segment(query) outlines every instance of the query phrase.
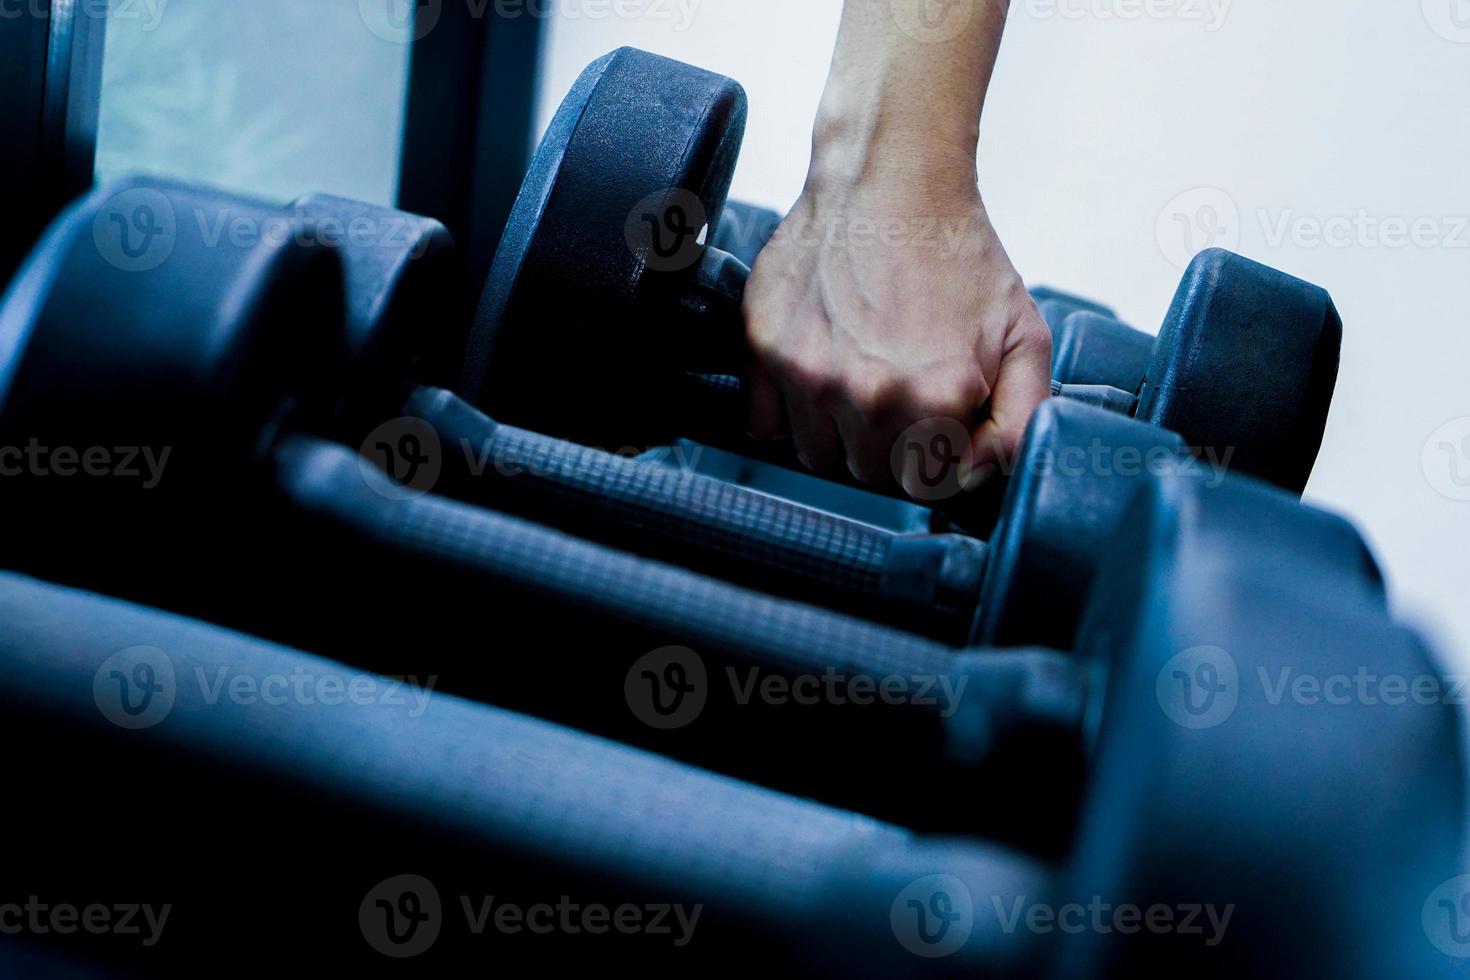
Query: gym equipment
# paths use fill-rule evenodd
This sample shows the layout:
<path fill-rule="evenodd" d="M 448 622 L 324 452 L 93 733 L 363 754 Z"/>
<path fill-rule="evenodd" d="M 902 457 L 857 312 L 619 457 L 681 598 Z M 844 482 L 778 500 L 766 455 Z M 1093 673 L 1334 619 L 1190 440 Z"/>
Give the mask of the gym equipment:
<path fill-rule="evenodd" d="M 725 203 L 722 216 L 717 225 L 713 247 L 734 256 L 748 267 L 753 268 L 758 255 L 770 241 L 783 219 L 781 214 L 773 210 L 738 201 L 730 200 Z"/>
<path fill-rule="evenodd" d="M 954 643 L 1011 646 L 1035 643 L 1069 650 L 1092 575 L 1137 477 L 1147 469 L 1180 467 L 1187 454 L 1176 435 L 1064 400 L 1045 407 L 1015 464 L 1017 471 L 991 551 L 965 536 L 892 534 L 677 469 L 622 458 L 497 424 L 442 389 L 407 389 L 407 379 L 446 371 L 419 350 L 456 346 L 422 325 L 453 322 L 435 301 L 454 294 L 452 247 L 443 228 L 394 211 L 320 196 L 292 206 L 290 219 L 322 229 L 346 269 L 346 369 L 299 382 L 326 398 L 343 377 L 348 394 L 336 407 L 336 433 L 355 446 L 380 423 L 400 415 L 426 420 L 444 457 L 435 488 L 467 501 L 522 514 L 590 537 L 791 597 L 823 604 Z M 77 302 L 82 291 L 102 294 L 96 278 L 53 280 L 57 302 Z M 118 316 L 140 304 L 139 282 L 133 274 L 107 300 Z M 138 182 L 99 195 L 110 202 L 147 196 L 149 184 Z M 55 259 L 79 244 L 62 233 L 43 251 Z M 1370 558 L 1363 557 L 1346 567 L 1378 577 Z M 227 212 L 233 200 L 219 194 L 210 211 Z M 345 236 L 347 228 L 374 229 L 371 236 Z M 216 301 L 205 295 L 194 301 L 201 310 Z M 217 281 L 233 282 L 221 266 Z"/>
<path fill-rule="evenodd" d="M 0 239 L 0 282 L 5 282 L 36 237 L 61 207 L 92 185 L 107 6 L 70 0 L 31 0 L 6 11 L 0 22 L 0 91 L 7 93 L 0 105 L 0 172 L 5 173 L 12 203 Z"/>
<path fill-rule="evenodd" d="M 455 346 L 422 325 L 452 322 L 433 301 L 452 294 L 453 250 L 442 227 L 386 209 L 321 197 L 296 203 L 289 215 L 291 225 L 326 240 L 347 270 L 345 363 L 330 365 L 320 352 L 303 359 L 309 370 L 264 386 L 267 400 L 247 417 L 270 418 L 270 399 L 329 406 L 308 428 L 367 448 L 388 469 L 412 460 L 397 440 L 423 435 L 394 430 L 385 444 L 369 433 L 397 415 L 423 420 L 441 448 L 428 462 L 439 475 L 433 489 L 759 588 L 901 626 L 954 644 L 1070 646 L 1093 574 L 1137 478 L 1148 469 L 1181 467 L 1186 454 L 1176 435 L 1065 400 L 1045 406 L 1021 454 L 992 549 L 961 535 L 896 535 L 677 469 L 626 459 L 497 424 L 442 389 L 411 389 L 409 378 L 434 374 L 433 358 L 419 351 Z M 175 242 L 161 272 L 126 272 L 112 288 L 95 269 L 95 228 L 119 203 L 150 207 L 153 214 L 201 210 L 215 218 L 242 210 L 264 229 L 272 217 L 226 195 L 137 181 L 100 192 L 41 246 L 29 278 L 44 285 L 22 290 L 5 306 L 10 335 L 27 338 L 31 354 L 12 354 L 24 382 L 3 419 L 19 444 L 68 413 L 45 405 L 56 390 L 97 389 L 69 359 L 77 329 L 91 329 L 94 305 L 140 329 L 170 331 L 136 346 L 146 351 L 170 343 L 184 347 L 200 328 L 186 318 L 220 306 L 248 275 L 249 253 L 208 249 L 209 279 L 197 274 L 188 242 Z M 118 414 L 100 403 L 89 405 L 67 437 L 73 446 L 94 435 L 89 417 Z M 292 288 L 269 280 L 292 278 L 283 262 L 248 287 L 265 295 Z M 1379 581 L 1362 541 L 1343 571 Z M 153 391 L 147 355 L 130 349 L 121 356 L 139 360 L 137 387 Z M 302 344 L 319 334 L 343 335 L 342 327 L 302 326 Z M 303 314 L 326 316 L 327 299 L 309 299 Z M 96 370 L 121 375 L 110 352 Z M 149 324 L 149 314 L 177 314 L 178 321 Z M 254 396 L 243 383 L 235 396 L 220 385 L 222 398 Z M 348 228 L 374 230 L 374 235 L 345 236 Z M 171 281 L 170 271 L 183 271 L 192 281 Z M 110 334 L 125 344 L 126 330 L 116 327 Z"/>
<path fill-rule="evenodd" d="M 230 948 L 233 965 L 295 963 L 357 971 L 414 953 L 426 967 L 493 952 L 498 965 L 629 962 L 849 973 L 1098 977 L 1181 974 L 1226 977 L 1272 972 L 1350 977 L 1443 976 L 1447 962 L 1423 938 L 1419 908 L 1460 856 L 1463 794 L 1458 722 L 1450 706 L 1361 704 L 1327 710 L 1288 699 L 1274 706 L 1246 686 L 1230 720 L 1214 728 L 1183 728 L 1154 704 L 1155 674 L 1172 653 L 1170 630 L 1139 644 L 1136 660 L 1113 676 L 1110 705 L 1096 722 L 1099 757 L 1079 846 L 1055 869 L 982 841 L 926 839 L 890 824 L 757 788 L 550 724 L 439 694 L 390 698 L 383 682 L 349 667 L 129 604 L 6 574 L 0 577 L 1 723 L 12 782 L 38 789 L 11 821 L 28 845 L 13 852 L 0 902 L 33 895 L 102 895 L 173 906 L 161 940 L 152 949 L 78 931 L 37 937 L 49 946 L 80 948 L 158 976 Z M 1333 671 L 1358 656 L 1402 677 L 1434 671 L 1416 642 L 1378 617 L 1335 623 L 1248 581 L 1235 581 L 1227 601 L 1246 616 L 1219 624 L 1243 676 L 1279 666 L 1281 646 L 1253 627 L 1262 612 L 1289 628 L 1295 646 L 1288 659 L 1304 671 Z M 698 904 L 701 915 L 681 948 L 667 935 L 548 936 L 490 928 L 475 936 L 465 912 L 493 893 L 502 904 Z M 1167 908 L 1202 928 L 1037 929 L 1012 915 L 1073 904 Z M 269 944 L 254 943 L 262 907 L 289 916 L 290 926 Z M 148 849 L 97 846 L 96 806 L 111 799 L 106 839 L 156 844 Z M 1205 600 L 1195 593 L 1182 600 L 1172 631 Z M 391 909 L 418 921 L 370 916 Z M 58 860 L 85 847 L 87 862 Z M 304 678 L 293 694 L 279 679 Z"/>
<path fill-rule="evenodd" d="M 745 94 L 733 80 L 626 47 L 599 60 L 584 72 L 559 110 L 530 168 L 482 297 L 466 358 L 462 389 L 467 398 L 498 419 L 595 442 L 610 418 L 649 418 L 665 412 L 673 380 L 687 374 L 737 375 L 745 355 L 740 303 L 749 269 L 732 255 L 705 246 L 724 205 L 745 122 Z M 1168 315 L 1143 386 L 1126 394 L 1136 417 L 1180 433 L 1194 446 L 1237 449 L 1236 468 L 1300 493 L 1315 461 L 1336 376 L 1342 324 L 1324 290 L 1220 250 L 1200 255 L 1189 269 Z"/>
<path fill-rule="evenodd" d="M 1147 379 L 1156 351 L 1156 339 L 1122 323 L 1113 317 L 1083 310 L 1068 314 L 1053 330 L 1053 376 L 1073 386 L 1095 386 L 1134 391 L 1140 390 Z"/>
<path fill-rule="evenodd" d="M 1044 286 L 1036 286 L 1028 289 L 1032 298 L 1045 315 L 1049 310 L 1056 314 L 1054 323 L 1052 316 L 1045 316 L 1054 330 L 1069 315 L 1074 312 L 1085 311 L 1092 312 L 1108 318 L 1117 319 L 1116 312 L 1111 308 L 1101 303 L 1056 288 Z"/>
<path fill-rule="evenodd" d="M 334 228 L 406 226 L 416 232 L 335 241 L 347 277 L 348 395 L 339 409 L 338 437 L 357 446 L 379 425 L 399 415 L 428 421 L 445 457 L 433 490 L 574 530 L 584 536 L 689 565 L 774 592 L 827 605 L 960 643 L 968 636 L 982 563 L 977 543 L 958 535 L 892 534 L 702 476 L 575 445 L 495 423 L 442 388 L 413 388 L 412 380 L 452 376 L 450 352 L 463 351 L 463 334 L 441 326 L 455 322 L 443 299 L 454 295 L 458 267 L 447 233 L 435 223 L 363 203 L 319 195 L 293 204 L 292 216 Z M 403 461 L 395 445 L 387 446 L 393 462 Z"/>
<path fill-rule="evenodd" d="M 291 235 L 211 242 L 209 227 L 270 226 L 282 212 L 168 182 L 135 182 L 96 193 L 66 214 L 34 254 L 0 311 L 0 336 L 7 344 L 0 445 L 167 447 L 173 460 L 152 487 L 105 479 L 4 481 L 8 505 L 35 518 L 14 530 L 9 553 L 33 569 L 183 608 L 354 658 L 420 648 L 440 636 L 444 652 L 416 654 L 414 661 L 478 695 L 637 739 L 654 735 L 627 712 L 622 693 L 629 661 L 659 646 L 685 643 L 729 670 L 939 677 L 950 669 L 952 651 L 908 635 L 743 590 L 465 505 L 409 495 L 354 452 L 309 434 L 339 427 L 341 394 L 355 386 L 341 349 L 386 351 L 392 345 L 343 328 L 341 260 L 316 222 L 290 218 Z M 1230 486 L 1232 495 L 1255 491 L 1260 500 L 1244 510 L 1278 542 L 1295 536 L 1290 564 L 1299 579 L 1328 591 L 1369 592 L 1362 541 L 1346 524 L 1273 492 Z M 581 677 L 573 692 L 547 688 L 544 662 L 468 657 L 454 641 L 487 598 L 528 622 L 556 623 L 557 666 Z M 999 545 L 1020 555 L 992 569 L 983 591 L 1003 593 L 1004 607 L 1040 606 L 1059 622 L 1063 596 L 1027 592 L 1038 552 L 1057 545 L 1067 528 L 1033 538 L 1022 528 L 1052 504 L 1023 478 L 1012 483 L 1025 500 Z M 799 786 L 811 783 L 804 757 L 775 762 L 713 728 L 710 739 L 681 739 L 669 749 L 733 768 L 759 762 Z M 96 232 L 143 208 L 169 254 L 148 271 L 117 261 Z M 837 747 L 871 746 L 871 758 L 905 745 L 892 728 L 840 711 L 818 730 Z M 834 764 L 834 790 L 887 807 L 909 805 Z M 930 750 L 910 754 L 946 771 L 932 716 L 919 710 L 915 738 Z M 1005 693 L 1015 688 L 1013 668 L 982 660 L 965 675 Z M 801 716 L 755 726 L 763 738 L 813 738 Z M 979 767 L 1014 765 L 1014 758 L 988 754 L 1000 737 L 976 737 L 966 755 Z M 361 610 L 435 610 L 462 610 L 441 624 L 413 615 L 363 618 Z M 394 298 L 353 296 L 349 310 L 403 309 Z M 635 509 L 645 472 L 627 485 L 620 507 Z M 1109 415 L 1108 421 L 1153 435 L 1155 428 Z M 915 822 L 946 811 L 921 801 Z M 389 261 L 401 289 L 410 272 Z M 209 220 L 165 220 L 168 214 L 205 215 Z M 563 478 L 571 487 L 581 469 L 569 465 Z M 1084 412 L 1057 402 L 1052 413 Z M 756 712 L 737 715 L 743 732 Z"/>
<path fill-rule="evenodd" d="M 1087 593 L 1137 483 L 1155 474 L 1187 469 L 1202 484 L 1225 480 L 1224 474 L 1193 465 L 1181 440 L 1170 432 L 1078 403 L 1058 399 L 1037 411 L 1016 459 L 990 546 L 964 535 L 897 535 L 688 472 L 685 468 L 633 461 L 499 425 L 448 392 L 425 388 L 410 398 L 404 414 L 427 422 L 444 446 L 473 446 L 497 464 L 471 470 L 464 456 L 444 468 L 437 489 L 454 498 L 539 519 L 590 537 L 719 574 L 729 579 L 899 626 L 954 644 L 997 646 L 1038 645 L 1070 650 Z M 1340 553 L 1340 570 L 1382 593 L 1382 575 L 1359 535 L 1344 536 L 1356 544 Z M 1289 529 L 1316 520 L 1319 513 L 1282 500 L 1261 509 Z"/>
<path fill-rule="evenodd" d="M 1006 786 L 1026 785 L 1033 804 L 1036 759 L 1048 760 L 1048 793 L 1066 793 L 1067 759 L 1077 752 L 1076 724 L 1064 720 L 1080 677 L 1062 678 L 1055 657 L 1025 671 L 998 653 L 957 659 L 953 650 L 877 626 L 715 582 L 679 569 L 619 554 L 483 510 L 430 497 L 398 502 L 359 477 L 360 464 L 344 449 L 329 466 L 323 453 L 313 468 L 289 461 L 281 469 L 293 482 L 280 495 L 311 515 L 310 529 L 290 530 L 289 539 L 310 541 L 310 560 L 294 570 L 304 582 L 331 580 L 353 598 L 349 608 L 386 609 L 484 608 L 488 596 L 512 619 L 486 635 L 495 656 L 465 659 L 458 649 L 414 657 L 421 668 L 456 680 L 456 690 L 664 751 L 672 755 L 922 827 L 954 831 L 959 813 L 986 832 L 1041 848 L 1056 841 L 1070 806 L 985 809 L 978 814 L 966 801 L 976 785 L 1007 799 Z M 1335 595 L 1365 618 L 1384 615 L 1381 591 L 1354 565 L 1364 560 L 1361 539 L 1341 519 L 1309 511 L 1272 490 L 1240 480 L 1206 492 L 1203 479 L 1180 476 L 1198 491 L 1175 509 L 1177 521 L 1229 522 L 1239 557 L 1215 563 L 1245 577 L 1262 575 L 1256 564 L 1273 562 L 1287 585 L 1301 592 Z M 422 615 L 373 619 L 370 650 L 343 636 L 341 621 L 310 589 L 280 585 L 283 594 L 302 593 L 325 626 L 299 641 L 307 647 L 383 657 L 368 665 L 389 670 L 396 650 L 422 648 L 445 627 Z M 665 731 L 632 706 L 626 687 L 645 655 L 675 645 L 698 660 L 645 666 L 663 685 L 661 698 L 678 705 L 677 690 L 693 686 L 704 703 L 699 725 Z M 864 704 L 847 697 L 766 704 L 748 686 L 769 681 L 789 691 L 830 676 L 875 683 L 895 677 L 912 693 L 921 687 L 927 703 Z M 938 695 L 964 686 L 979 705 L 970 715 Z M 907 774 L 902 795 L 872 773 L 888 763 Z M 1140 556 L 1125 537 L 1119 551 L 1128 561 L 1170 563 L 1171 552 Z M 575 685 L 546 685 L 546 655 L 553 657 L 556 671 L 578 678 Z M 1174 573 L 1182 579 L 1215 574 L 1214 566 L 1197 562 Z M 1253 622 L 1262 637 L 1272 635 L 1268 620 Z M 1292 549 L 1285 558 L 1274 549 L 1284 540 Z M 512 627 L 526 639 L 510 641 Z"/>

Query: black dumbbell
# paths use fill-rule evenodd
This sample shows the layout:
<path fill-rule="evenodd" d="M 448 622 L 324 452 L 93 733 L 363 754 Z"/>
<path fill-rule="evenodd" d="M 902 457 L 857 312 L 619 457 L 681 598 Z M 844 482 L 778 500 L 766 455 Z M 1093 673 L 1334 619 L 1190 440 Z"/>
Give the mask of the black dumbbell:
<path fill-rule="evenodd" d="M 36 940 L 155 975 L 190 969 L 228 947 L 232 964 L 267 968 L 281 960 L 365 971 L 416 951 L 422 963 L 639 964 L 875 975 L 1135 976 L 1140 974 L 1230 977 L 1267 972 L 1345 977 L 1454 975 L 1424 934 L 1419 911 L 1437 884 L 1458 873 L 1464 792 L 1458 722 L 1451 706 L 1356 703 L 1339 709 L 1242 697 L 1231 719 L 1215 728 L 1187 728 L 1168 720 L 1155 699 L 1155 674 L 1202 595 L 1185 598 L 1170 625 L 1112 678 L 1117 698 L 1095 724 L 1098 759 L 1077 847 L 1055 868 L 974 838 L 943 840 L 722 777 L 550 724 L 444 695 L 386 698 L 382 682 L 346 666 L 145 608 L 1 574 L 0 715 L 12 783 L 35 790 L 10 825 L 28 844 L 12 854 L 1 901 L 21 901 L 42 881 L 61 893 L 172 904 L 161 943 L 103 942 L 83 931 L 52 930 Z M 1255 586 L 1237 581 L 1216 641 L 1232 649 L 1242 675 L 1279 666 L 1283 631 L 1301 671 L 1328 672 L 1360 659 L 1396 676 L 1435 676 L 1418 643 L 1379 617 L 1359 618 Z M 668 936 L 473 933 L 461 907 L 492 893 L 504 904 L 677 904 L 700 919 L 677 949 Z M 277 943 L 250 943 L 262 907 L 291 916 Z M 110 799 L 107 838 L 151 844 L 143 862 L 136 848 L 97 846 L 96 808 Z M 1140 910 L 1128 923 L 1114 917 L 1122 905 Z M 1011 807 L 1013 800 L 987 798 L 978 808 Z M 87 862 L 56 859 L 89 847 Z M 1043 931 L 1028 914 L 1054 913 Z M 226 841 L 228 868 L 211 858 Z M 1087 927 L 1094 908 L 1109 928 Z"/>
<path fill-rule="evenodd" d="M 745 357 L 740 305 L 748 268 L 734 256 L 704 246 L 723 208 L 743 132 L 746 109 L 744 93 L 733 80 L 633 49 L 622 49 L 594 63 L 579 79 L 542 141 L 507 227 L 478 311 L 462 384 L 464 394 L 498 419 L 595 440 L 604 420 L 666 415 L 673 380 L 687 374 L 737 375 Z M 1194 446 L 1235 447 L 1238 469 L 1300 493 L 1315 461 L 1335 381 L 1341 324 L 1325 291 L 1223 251 L 1211 251 L 1194 261 L 1170 310 L 1144 385 L 1124 395 L 1136 417 L 1182 433 Z"/>
<path fill-rule="evenodd" d="M 313 221 L 292 232 L 308 241 L 210 242 L 208 228 L 279 222 L 282 212 L 171 184 L 139 182 L 93 196 L 60 220 L 0 309 L 0 332 L 11 339 L 0 445 L 98 446 L 162 445 L 171 448 L 174 468 L 152 489 L 96 479 L 57 483 L 39 479 L 5 481 L 8 504 L 31 517 L 11 535 L 11 555 L 26 566 L 154 599 L 357 659 L 415 650 L 413 660 L 478 694 L 596 727 L 648 737 L 621 701 L 629 653 L 683 642 L 725 669 L 941 676 L 949 670 L 953 652 L 908 635 L 723 585 L 682 570 L 625 555 L 500 515 L 438 499 L 409 497 L 349 449 L 299 433 L 338 425 L 340 393 L 355 388 L 337 350 L 350 332 L 356 349 L 378 349 L 342 327 L 340 268 Z M 1345 524 L 1263 491 L 1253 519 L 1273 527 L 1273 541 L 1299 534 L 1292 556 L 1301 578 L 1366 592 L 1362 541 Z M 908 737 L 839 712 L 811 730 L 800 716 L 755 727 L 765 739 L 782 732 L 880 753 L 929 744 L 933 752 L 909 752 L 945 772 L 934 717 L 923 711 L 895 716 Z M 482 612 L 550 624 L 556 668 L 581 678 L 571 689 L 545 683 L 546 664 L 537 658 L 468 656 L 462 646 L 468 619 Z M 158 231 L 176 214 L 166 256 L 151 270 L 134 270 L 103 246 L 114 213 Z M 750 742 L 711 735 L 672 748 L 731 768 L 751 766 Z M 966 675 L 1010 700 L 1016 672 L 1006 661 L 978 659 Z M 882 787 L 866 787 L 841 766 L 830 766 L 834 793 L 875 794 L 872 806 L 905 806 Z M 798 788 L 811 785 L 805 760 L 766 754 L 759 762 Z M 1012 758 L 988 759 L 990 738 L 977 737 L 967 755 L 975 767 L 1008 766 Z M 1016 574 L 1046 574 L 1034 555 L 1021 554 L 1005 578 L 1017 595 Z M 1002 550 L 1033 539 L 1017 527 L 997 544 Z M 1153 428 L 1109 415 L 1110 422 L 1152 433 Z M 148 215 L 113 208 L 142 201 Z M 1011 484 L 1018 495 L 1037 485 L 1023 479 Z M 380 306 L 354 296 L 355 311 Z M 1029 600 L 1055 610 L 1061 600 Z"/>

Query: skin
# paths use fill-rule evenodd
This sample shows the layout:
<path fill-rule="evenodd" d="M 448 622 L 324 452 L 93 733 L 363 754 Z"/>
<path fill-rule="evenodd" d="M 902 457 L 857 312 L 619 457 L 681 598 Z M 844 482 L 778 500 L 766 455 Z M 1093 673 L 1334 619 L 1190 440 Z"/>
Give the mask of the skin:
<path fill-rule="evenodd" d="M 1011 460 L 1033 410 L 1049 393 L 1051 335 L 999 240 L 980 195 L 976 165 L 980 118 L 1004 28 L 1008 0 L 846 0 L 832 69 L 815 125 L 811 166 L 802 196 L 755 266 L 746 295 L 746 321 L 752 361 L 749 377 L 749 427 L 758 439 L 791 438 L 803 463 L 821 473 L 844 465 L 864 483 L 898 481 L 917 496 L 919 456 L 893 452 L 913 426 L 935 419 L 955 419 L 971 437 L 958 455 L 959 480 L 970 488 L 986 481 Z"/>

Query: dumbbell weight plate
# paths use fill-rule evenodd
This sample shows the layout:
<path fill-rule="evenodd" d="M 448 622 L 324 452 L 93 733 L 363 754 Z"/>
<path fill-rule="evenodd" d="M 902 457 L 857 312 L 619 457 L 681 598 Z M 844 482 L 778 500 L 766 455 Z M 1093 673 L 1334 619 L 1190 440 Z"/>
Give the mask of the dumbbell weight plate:
<path fill-rule="evenodd" d="M 310 228 L 341 257 L 345 277 L 346 359 L 350 371 L 348 389 L 339 413 L 343 437 L 356 441 L 369 428 L 399 414 L 407 379 L 451 386 L 457 378 L 465 337 L 460 306 L 461 268 L 450 233 L 440 222 L 405 212 L 323 194 L 312 194 L 296 200 L 288 210 L 299 225 Z"/>
<path fill-rule="evenodd" d="M 1030 295 L 1045 315 L 1049 312 L 1056 317 L 1047 316 L 1048 322 L 1054 329 L 1067 316 L 1080 311 L 1091 312 L 1111 318 L 1117 318 L 1114 310 L 1104 304 L 1061 290 L 1045 286 L 1036 286 L 1029 289 Z"/>
<path fill-rule="evenodd" d="M 1136 415 L 1187 435 L 1194 446 L 1232 454 L 1231 467 L 1297 492 L 1304 490 L 1319 452 L 1337 380 L 1343 324 L 1329 295 L 1321 288 L 1219 248 L 1198 254 L 1188 269 L 1164 323 Z M 1229 290 L 1215 287 L 1229 281 Z"/>
<path fill-rule="evenodd" d="M 1464 783 L 1440 777 L 1461 764 L 1459 742 L 1459 722 L 1438 701 L 1389 696 L 1372 685 L 1389 677 L 1448 683 L 1418 637 L 1392 624 L 1379 605 L 1345 589 L 1327 586 L 1308 569 L 1323 558 L 1298 537 L 1281 539 L 1246 510 L 1197 507 L 1196 487 L 1168 477 L 1141 485 L 1104 566 L 1082 630 L 1080 653 L 1107 673 L 1089 801 L 1077 842 L 1077 877 L 1062 891 L 1077 900 L 1101 894 L 1114 904 L 1170 893 L 1173 902 L 1234 906 L 1231 939 L 1263 952 L 1286 974 L 1393 976 L 1424 944 L 1420 912 L 1426 896 L 1449 875 L 1432 853 L 1461 846 Z M 1188 956 L 1189 939 L 1177 933 L 1145 939 L 1093 933 L 1058 938 L 1063 976 L 1086 966 L 1114 976 L 1138 976 L 1167 958 Z M 1319 935 L 1301 946 L 1276 930 L 1273 922 L 1294 919 L 1300 895 L 1274 886 L 1284 865 L 1231 858 L 1267 844 L 1250 826 L 1264 827 L 1295 873 L 1306 871 L 1332 909 L 1327 917 L 1365 940 L 1350 950 Z M 1187 860 L 1209 887 L 1159 886 L 1178 872 L 1176 861 Z M 1313 678 L 1336 692 L 1325 696 L 1276 689 L 1283 679 Z M 1227 956 L 1190 975 L 1236 977 L 1239 962 Z M 1157 845 L 1180 834 L 1210 844 L 1186 859 L 1182 847 Z M 1303 774 L 1342 765 L 1339 779 L 1316 782 Z M 1399 783 L 1374 804 L 1383 777 Z M 1239 503 L 1268 490 L 1247 487 Z M 1364 672 L 1372 677 L 1367 689 L 1355 686 Z"/>
<path fill-rule="evenodd" d="M 1125 324 L 1113 317 L 1084 310 L 1071 313 L 1053 326 L 1053 378 L 1065 384 L 1109 387 L 1136 394 L 1140 389 L 1154 359 L 1155 338 Z"/>
<path fill-rule="evenodd" d="M 639 323 L 636 332 L 617 329 L 624 310 L 637 311 L 663 271 L 685 270 L 698 262 L 704 244 L 717 230 L 745 127 L 746 101 L 742 88 L 731 79 L 626 47 L 597 61 L 583 73 L 556 115 L 535 156 L 494 261 L 466 351 L 463 385 L 465 393 L 503 421 L 545 425 L 553 431 L 566 411 L 585 423 L 586 407 L 558 394 L 594 377 L 613 402 L 646 400 L 656 391 L 640 383 L 637 364 L 677 363 L 685 339 L 658 332 L 658 324 Z M 678 216 L 678 229 L 657 223 L 666 216 Z M 636 357 L 625 351 L 631 335 L 640 346 Z M 621 352 L 614 358 L 600 356 L 602 350 Z"/>
<path fill-rule="evenodd" d="M 0 430 L 51 446 L 179 447 L 175 467 L 206 466 L 212 457 L 246 457 L 285 405 L 301 414 L 324 418 L 334 406 L 300 399 L 303 390 L 329 392 L 342 373 L 341 290 L 330 288 L 341 276 L 337 254 L 323 247 L 296 247 L 280 209 L 233 197 L 225 207 L 218 195 L 179 182 L 144 179 L 108 185 L 73 206 L 48 235 L 46 247 L 33 253 L 0 305 Z M 210 236 L 223 220 L 244 233 Z"/>

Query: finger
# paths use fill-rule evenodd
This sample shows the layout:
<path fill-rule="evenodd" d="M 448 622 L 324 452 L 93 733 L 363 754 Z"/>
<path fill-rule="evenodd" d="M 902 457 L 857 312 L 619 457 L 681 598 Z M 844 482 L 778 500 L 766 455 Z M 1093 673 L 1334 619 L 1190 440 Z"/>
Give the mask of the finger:
<path fill-rule="evenodd" d="M 757 440 L 776 440 L 784 435 L 784 418 L 781 391 L 768 370 L 758 362 L 752 362 L 747 371 L 743 387 L 746 394 L 747 404 L 747 425 L 749 434 Z"/>
<path fill-rule="evenodd" d="M 892 439 L 887 438 L 860 412 L 849 404 L 838 408 L 833 414 L 846 458 L 848 472 L 860 482 L 871 485 L 878 485 L 897 481 L 899 477 L 892 465 Z"/>
<path fill-rule="evenodd" d="M 847 458 L 847 468 L 854 478 L 863 483 L 873 485 L 898 483 L 901 475 L 894 467 L 893 447 L 902 426 L 900 417 L 906 403 L 904 385 L 895 379 L 891 370 L 878 367 L 871 367 L 858 372 L 845 387 L 845 396 L 837 400 L 832 410 Z"/>
<path fill-rule="evenodd" d="M 1010 335 L 1012 339 L 1002 358 L 992 392 L 989 417 L 975 430 L 972 446 L 974 468 L 967 487 L 974 488 L 1010 467 L 1032 416 L 1039 405 L 1050 396 L 1051 340 L 1050 333 L 1033 305 Z"/>
<path fill-rule="evenodd" d="M 802 464 L 814 472 L 823 473 L 834 469 L 842 459 L 841 438 L 832 415 L 820 407 L 804 388 L 794 383 L 785 383 L 782 387 L 785 414 L 790 426 L 793 445 Z"/>

